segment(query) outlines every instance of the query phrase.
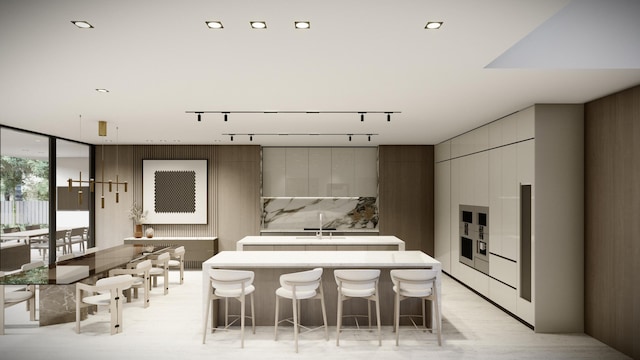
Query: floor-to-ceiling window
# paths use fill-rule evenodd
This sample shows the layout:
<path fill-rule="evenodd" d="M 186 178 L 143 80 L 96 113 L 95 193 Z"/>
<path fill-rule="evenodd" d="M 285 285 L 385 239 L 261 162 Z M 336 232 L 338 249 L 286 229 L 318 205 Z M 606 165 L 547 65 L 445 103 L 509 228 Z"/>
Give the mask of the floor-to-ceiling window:
<path fill-rule="evenodd" d="M 0 127 L 0 227 L 2 236 L 0 251 L 0 271 L 10 271 L 18 269 L 22 263 L 41 260 L 48 264 L 56 260 L 58 256 L 67 253 L 81 253 L 89 242 L 90 227 L 93 209 L 86 181 L 90 179 L 90 145 L 59 139 L 45 135 L 12 128 Z M 70 192 L 68 179 L 73 179 Z M 81 173 L 83 182 L 79 182 Z"/>

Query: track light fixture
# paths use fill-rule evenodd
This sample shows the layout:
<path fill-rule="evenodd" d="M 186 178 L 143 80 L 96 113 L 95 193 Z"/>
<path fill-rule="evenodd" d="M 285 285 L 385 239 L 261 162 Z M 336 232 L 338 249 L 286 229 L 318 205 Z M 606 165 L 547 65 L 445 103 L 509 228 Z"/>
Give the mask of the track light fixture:
<path fill-rule="evenodd" d="M 349 141 L 352 141 L 352 136 L 350 133 L 348 136 Z"/>
<path fill-rule="evenodd" d="M 221 135 L 230 136 L 230 141 L 234 141 L 234 136 L 245 136 L 245 135 L 249 137 L 249 141 L 253 141 L 253 136 L 261 136 L 265 137 L 270 136 L 327 136 L 346 136 L 348 139 L 348 141 L 352 141 L 354 136 L 366 136 L 368 141 L 371 141 L 371 138 L 380 134 L 375 133 L 232 133 L 225 133 Z"/>
<path fill-rule="evenodd" d="M 197 121 L 200 122 L 201 120 L 201 113 L 197 113 Z"/>
<path fill-rule="evenodd" d="M 371 139 L 371 134 L 367 134 L 368 140 L 370 143 Z"/>
<path fill-rule="evenodd" d="M 253 134 L 250 134 L 249 137 L 250 141 L 253 141 Z"/>
<path fill-rule="evenodd" d="M 221 111 L 215 110 L 211 111 L 199 110 L 191 111 L 185 111 L 185 113 L 193 113 L 197 114 L 198 121 L 201 121 L 201 114 L 210 113 L 216 113 L 223 114 L 224 121 L 227 122 L 228 120 L 228 115 L 232 113 L 253 114 L 360 114 L 360 121 L 364 123 L 364 118 L 365 114 L 387 114 L 387 121 L 389 122 L 391 118 L 391 114 L 398 114 L 402 111 L 315 111 L 317 110 L 309 111 L 310 110 L 302 111 L 276 111 L 272 110 L 254 111 Z"/>
<path fill-rule="evenodd" d="M 232 143 L 234 139 L 234 135 L 232 134 L 230 134 L 230 140 Z"/>

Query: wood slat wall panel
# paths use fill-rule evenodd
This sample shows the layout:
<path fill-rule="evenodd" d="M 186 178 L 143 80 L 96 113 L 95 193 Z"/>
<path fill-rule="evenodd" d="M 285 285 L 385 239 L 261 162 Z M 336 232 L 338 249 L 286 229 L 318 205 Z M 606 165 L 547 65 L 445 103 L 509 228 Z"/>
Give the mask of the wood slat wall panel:
<path fill-rule="evenodd" d="M 638 218 L 640 211 L 640 86 L 587 103 L 585 107 L 585 329 L 586 333 L 636 359 L 640 359 L 640 344 L 637 340 L 640 333 L 640 242 L 638 237 L 640 233 L 640 222 Z"/>

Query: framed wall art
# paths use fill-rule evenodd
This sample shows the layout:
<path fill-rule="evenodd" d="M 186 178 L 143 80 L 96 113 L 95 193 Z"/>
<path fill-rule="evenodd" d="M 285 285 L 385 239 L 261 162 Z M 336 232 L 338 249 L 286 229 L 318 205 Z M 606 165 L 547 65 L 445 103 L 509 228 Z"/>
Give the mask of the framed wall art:
<path fill-rule="evenodd" d="M 143 210 L 147 212 L 146 223 L 151 224 L 207 224 L 207 160 L 143 160 Z"/>

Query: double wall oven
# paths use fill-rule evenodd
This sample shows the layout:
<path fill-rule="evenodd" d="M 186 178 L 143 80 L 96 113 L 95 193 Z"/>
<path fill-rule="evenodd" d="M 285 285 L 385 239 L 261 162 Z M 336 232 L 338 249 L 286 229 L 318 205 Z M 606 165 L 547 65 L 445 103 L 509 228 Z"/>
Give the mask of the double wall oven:
<path fill-rule="evenodd" d="M 460 237 L 460 250 L 459 261 L 485 274 L 489 274 L 489 245 L 490 241 L 488 224 L 489 214 L 489 207 L 465 205 L 459 205 L 459 215 L 460 227 L 459 231 Z"/>

